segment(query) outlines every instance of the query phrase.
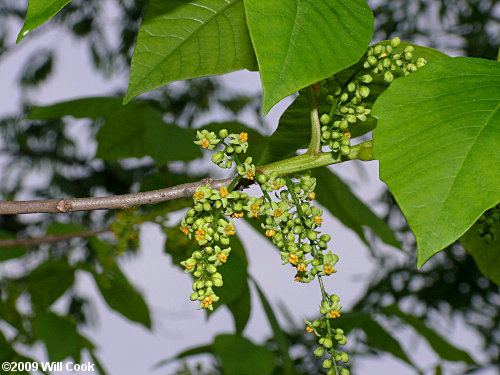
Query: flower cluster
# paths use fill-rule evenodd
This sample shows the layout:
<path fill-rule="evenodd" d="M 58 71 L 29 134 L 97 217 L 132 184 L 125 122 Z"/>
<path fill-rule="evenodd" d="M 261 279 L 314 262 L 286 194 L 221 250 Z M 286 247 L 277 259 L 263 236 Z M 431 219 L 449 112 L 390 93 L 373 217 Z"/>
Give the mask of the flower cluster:
<path fill-rule="evenodd" d="M 497 240 L 496 226 L 500 220 L 500 204 L 497 204 L 496 206 L 488 210 L 481 215 L 477 221 L 478 225 L 476 229 L 476 233 L 480 236 L 485 243 L 490 243 Z"/>
<path fill-rule="evenodd" d="M 322 82 L 323 90 L 327 95 L 327 99 L 332 105 L 332 111 L 321 115 L 320 120 L 322 124 L 321 137 L 323 144 L 327 144 L 333 152 L 348 156 L 350 152 L 351 136 L 350 128 L 358 122 L 365 122 L 371 114 L 371 101 L 367 100 L 371 93 L 368 85 L 375 80 L 380 83 L 390 84 L 396 77 L 408 75 L 416 71 L 428 62 L 423 58 L 415 58 L 413 46 L 409 45 L 404 48 L 400 45 L 400 39 L 396 37 L 391 40 L 390 44 L 386 45 L 379 44 L 369 48 L 361 69 L 347 82 L 343 83 L 332 77 Z"/>

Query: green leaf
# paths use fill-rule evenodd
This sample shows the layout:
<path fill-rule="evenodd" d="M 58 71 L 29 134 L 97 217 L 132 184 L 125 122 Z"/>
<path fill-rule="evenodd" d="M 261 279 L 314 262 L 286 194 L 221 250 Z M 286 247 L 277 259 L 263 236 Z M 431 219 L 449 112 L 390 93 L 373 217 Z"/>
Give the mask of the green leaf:
<path fill-rule="evenodd" d="M 371 39 L 373 30 L 373 15 L 365 0 L 352 0 L 348 2 L 321 0 L 282 0 L 276 1 L 254 0 L 245 0 L 248 26 L 257 57 L 264 92 L 263 101 L 263 109 L 264 115 L 281 99 L 305 87 L 330 76 L 355 63 L 364 53 Z"/>
<path fill-rule="evenodd" d="M 212 344 L 208 344 L 210 345 L 205 345 L 189 348 L 181 352 L 174 357 L 169 358 L 161 360 L 154 364 L 152 368 L 154 370 L 169 364 L 177 360 L 203 354 L 213 354 L 213 349 Z"/>
<path fill-rule="evenodd" d="M 475 224 L 460 238 L 460 242 L 469 254 L 471 254 L 475 261 L 478 268 L 484 276 L 500 286 L 500 245 L 498 237 L 495 241 L 486 244 L 476 232 L 479 224 Z M 500 233 L 500 225 L 497 221 L 495 228 L 496 228 L 496 233 Z"/>
<path fill-rule="evenodd" d="M 125 104 L 137 95 L 174 81 L 197 77 L 222 74 L 241 69 L 256 69 L 256 62 L 245 20 L 245 11 L 242 0 L 173 0 L 169 1 L 151 0 L 139 30 L 136 47 L 132 57 L 129 87 L 124 99 Z"/>
<path fill-rule="evenodd" d="M 272 352 L 267 347 L 256 345 L 246 338 L 239 335 L 231 335 L 225 334 L 223 335 L 217 335 L 214 340 L 213 347 L 214 353 L 221 359 L 225 372 L 232 375 L 267 375 L 271 373 L 275 367 L 275 358 Z"/>
<path fill-rule="evenodd" d="M 104 117 L 106 120 L 97 134 L 98 148 L 96 156 L 106 160 L 114 160 L 122 158 L 152 156 L 158 164 L 176 160 L 189 161 L 201 156 L 201 152 L 197 146 L 193 144 L 193 134 L 190 130 L 181 128 L 175 125 L 163 122 L 161 114 L 147 103 L 139 101 L 123 106 L 119 98 L 107 97 L 91 97 L 64 102 L 44 107 L 34 107 L 30 113 L 30 119 L 49 119 L 70 116 L 77 118 L 87 118 L 96 119 Z"/>
<path fill-rule="evenodd" d="M 470 357 L 468 353 L 458 348 L 451 344 L 424 323 L 421 319 L 409 314 L 403 312 L 395 305 L 391 305 L 382 309 L 384 313 L 390 316 L 395 316 L 399 318 L 409 325 L 426 340 L 433 350 L 443 359 L 451 361 L 462 361 L 468 364 L 474 365 L 475 361 Z"/>
<path fill-rule="evenodd" d="M 18 43 L 29 33 L 33 30 L 41 25 L 57 14 L 62 8 L 68 4 L 72 0 L 28 0 L 28 8 L 25 21 L 23 26 L 19 33 L 17 38 L 16 43 Z"/>
<path fill-rule="evenodd" d="M 48 226 L 46 231 L 46 235 L 62 235 L 83 232 L 87 230 L 84 226 L 69 223 L 53 222 Z"/>
<path fill-rule="evenodd" d="M 275 342 L 278 347 L 282 356 L 284 371 L 285 374 L 291 374 L 294 366 L 289 354 L 289 348 L 286 337 L 284 332 L 280 326 L 276 316 L 269 302 L 262 289 L 260 288 L 255 279 L 252 278 L 252 280 L 256 289 L 263 308 L 273 333 Z"/>
<path fill-rule="evenodd" d="M 38 314 L 33 321 L 33 325 L 36 337 L 45 343 L 48 355 L 50 361 L 61 361 L 69 357 L 75 357 L 79 356 L 81 347 L 80 344 L 80 337 L 77 331 L 76 325 L 72 321 L 65 317 L 59 316 L 53 313 L 49 312 L 47 313 Z"/>
<path fill-rule="evenodd" d="M 27 283 L 34 309 L 42 311 L 51 305 L 63 295 L 69 288 L 73 286 L 75 280 L 74 269 L 68 263 L 65 258 L 60 260 L 49 260 L 43 263 L 28 274 L 24 279 Z"/>
<path fill-rule="evenodd" d="M 151 321 L 149 308 L 142 296 L 130 283 L 126 277 L 116 265 L 107 269 L 101 275 L 93 271 L 93 275 L 100 292 L 109 307 L 119 313 L 126 318 L 130 320 L 141 324 L 145 327 L 151 329 Z"/>
<path fill-rule="evenodd" d="M 353 194 L 348 185 L 327 168 L 319 168 L 312 171 L 312 176 L 317 177 L 316 194 L 316 200 L 323 206 L 334 216 L 338 219 L 347 227 L 353 230 L 360 238 L 364 242 L 369 246 L 369 242 L 364 233 L 363 227 L 367 227 L 383 241 L 387 244 L 399 248 L 401 243 L 395 238 L 393 231 L 389 228 L 388 224 L 377 216 L 358 198 Z"/>
<path fill-rule="evenodd" d="M 27 251 L 27 248 L 22 246 L 18 246 L 14 247 L 0 248 L 0 263 L 7 260 L 21 257 L 25 255 Z M 0 229 L 0 240 L 14 240 L 17 238 L 9 232 L 4 230 Z"/>
<path fill-rule="evenodd" d="M 398 341 L 386 330 L 377 322 L 373 318 L 369 313 L 342 313 L 342 328 L 348 331 L 355 329 L 360 329 L 365 332 L 367 344 L 381 351 L 389 353 L 407 363 L 414 368 L 416 368 L 403 349 Z"/>
<path fill-rule="evenodd" d="M 447 58 L 432 62 L 418 72 L 403 79 L 395 80 L 376 102 L 372 113 L 380 120 L 374 134 L 374 156 L 380 160 L 380 176 L 394 195 L 417 239 L 418 253 L 418 267 L 422 267 L 429 258 L 462 236 L 484 211 L 500 201 L 500 174 L 497 169 L 500 164 L 500 153 L 496 152 L 500 139 L 500 63 L 472 58 Z"/>

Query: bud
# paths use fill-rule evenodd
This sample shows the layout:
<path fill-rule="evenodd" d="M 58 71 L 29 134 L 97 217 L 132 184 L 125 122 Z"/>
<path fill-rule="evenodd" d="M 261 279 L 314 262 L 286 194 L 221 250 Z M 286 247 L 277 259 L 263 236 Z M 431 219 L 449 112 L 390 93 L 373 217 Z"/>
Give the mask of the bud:
<path fill-rule="evenodd" d="M 384 74 L 384 81 L 388 83 L 392 82 L 394 78 L 393 74 L 389 71 L 386 71 Z"/>
<path fill-rule="evenodd" d="M 226 129 L 221 129 L 219 132 L 219 137 L 223 139 L 227 137 L 228 135 L 228 130 Z"/>
<path fill-rule="evenodd" d="M 394 48 L 396 48 L 401 42 L 399 37 L 394 37 L 391 41 L 391 46 Z"/>

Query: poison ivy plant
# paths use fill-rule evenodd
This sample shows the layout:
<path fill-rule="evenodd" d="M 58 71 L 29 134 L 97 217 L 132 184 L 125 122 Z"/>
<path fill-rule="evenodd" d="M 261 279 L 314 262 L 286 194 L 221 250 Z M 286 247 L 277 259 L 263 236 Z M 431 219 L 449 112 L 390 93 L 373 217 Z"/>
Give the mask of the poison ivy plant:
<path fill-rule="evenodd" d="M 418 266 L 422 267 L 429 258 L 462 236 L 484 211 L 498 203 L 500 199 L 500 174 L 494 172 L 500 164 L 500 154 L 490 151 L 496 148 L 500 131 L 500 63 L 486 60 L 467 58 L 451 58 L 435 61 L 420 72 L 407 78 L 395 81 L 379 98 L 375 104 L 373 114 L 380 120 L 374 134 L 374 156 L 380 160 L 380 177 L 389 186 L 417 238 L 418 250 Z"/>

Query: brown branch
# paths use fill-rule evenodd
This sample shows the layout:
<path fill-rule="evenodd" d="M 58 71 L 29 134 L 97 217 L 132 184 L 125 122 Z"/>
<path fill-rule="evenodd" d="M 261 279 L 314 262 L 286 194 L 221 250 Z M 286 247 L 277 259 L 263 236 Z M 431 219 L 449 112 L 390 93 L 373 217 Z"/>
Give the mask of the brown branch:
<path fill-rule="evenodd" d="M 172 187 L 156 190 L 131 194 L 118 195 L 103 197 L 73 198 L 67 198 L 43 200 L 21 201 L 0 201 L 0 214 L 5 215 L 35 213 L 66 213 L 74 211 L 82 211 L 108 209 L 126 209 L 134 206 L 157 203 L 192 196 L 197 188 L 208 184 L 216 189 L 230 184 L 233 178 L 218 180 L 207 178 L 196 182 L 183 184 Z"/>
<path fill-rule="evenodd" d="M 38 237 L 34 238 L 22 239 L 0 240 L 0 248 L 23 246 L 31 247 L 39 245 L 45 243 L 53 243 L 65 241 L 75 238 L 86 238 L 94 236 L 103 233 L 111 231 L 111 227 L 107 227 L 101 229 L 90 231 L 72 233 L 68 234 L 58 235 L 50 235 Z"/>

